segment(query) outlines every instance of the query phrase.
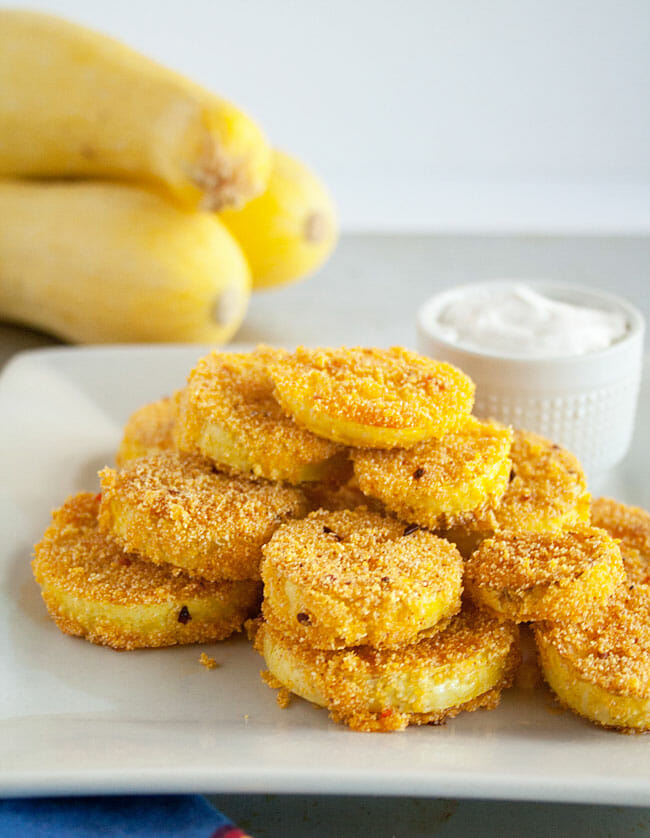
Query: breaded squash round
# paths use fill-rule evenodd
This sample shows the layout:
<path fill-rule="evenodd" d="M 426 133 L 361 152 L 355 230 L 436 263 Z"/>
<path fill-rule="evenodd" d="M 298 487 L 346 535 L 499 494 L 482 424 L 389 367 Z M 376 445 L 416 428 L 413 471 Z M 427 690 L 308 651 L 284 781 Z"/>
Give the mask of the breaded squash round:
<path fill-rule="evenodd" d="M 465 589 L 476 604 L 502 618 L 519 622 L 542 620 L 579 620 L 594 607 L 602 607 L 614 590 L 626 581 L 619 546 L 603 529 L 583 527 L 569 531 L 534 533 L 506 533 L 484 541 L 465 563 Z"/>
<path fill-rule="evenodd" d="M 454 542 L 464 557 L 468 557 L 479 545 L 483 539 L 503 531 L 517 531 L 540 532 L 563 529 L 589 523 L 589 497 L 586 487 L 586 480 L 582 467 L 575 456 L 559 446 L 532 432 L 515 429 L 510 454 L 511 468 L 506 489 L 499 503 L 493 509 L 489 505 L 480 508 L 476 513 L 458 521 L 445 522 L 440 528 L 440 534 Z"/>
<path fill-rule="evenodd" d="M 140 560 L 136 555 L 127 553 L 98 527 L 99 497 L 83 492 L 71 498 L 53 514 L 53 520 L 35 549 L 32 569 L 48 611 L 62 632 L 83 637 L 94 643 L 122 650 L 221 640 L 240 629 L 245 621 L 258 610 L 261 593 L 260 584 L 252 581 L 214 582 L 192 578 L 169 565 L 159 566 Z"/>
<path fill-rule="evenodd" d="M 165 397 L 157 401 L 142 406 L 131 415 L 125 426 L 122 439 L 116 457 L 116 462 L 119 467 L 128 460 L 164 451 L 169 451 L 175 449 L 173 434 L 176 417 L 176 402 L 178 395 L 172 397 Z"/>
<path fill-rule="evenodd" d="M 474 394 L 474 382 L 453 366 L 424 357 L 403 348 L 379 349 L 362 348 L 312 349 L 302 347 L 269 366 L 269 373 L 275 385 L 275 395 L 286 413 L 294 417 L 298 423 L 319 436 L 350 446 L 384 448 L 407 447 L 427 438 L 438 438 L 460 426 L 471 412 Z"/>
<path fill-rule="evenodd" d="M 128 551 L 136 552 L 147 561 L 173 564 L 193 575 L 214 580 L 260 579 L 261 548 L 281 523 L 291 518 L 300 517 L 308 511 L 307 501 L 298 489 L 277 484 L 252 481 L 219 473 L 205 460 L 196 456 L 173 452 L 127 461 L 119 471 L 107 467 L 100 472 L 102 495 L 99 517 L 100 526 Z"/>
<path fill-rule="evenodd" d="M 497 532 L 504 529 L 540 532 L 565 528 L 588 523 L 590 498 L 586 488 L 586 480 L 583 469 L 574 454 L 533 432 L 518 430 L 514 434 L 510 455 L 512 466 L 509 484 L 501 501 L 486 523 Z"/>
<path fill-rule="evenodd" d="M 498 504 L 508 485 L 511 466 L 509 456 L 512 440 L 512 430 L 493 422 L 486 422 L 470 417 L 460 429 L 447 433 L 441 440 L 426 440 L 409 448 L 377 449 L 353 449 L 351 454 L 355 476 L 363 493 L 381 500 L 388 509 L 403 519 L 432 529 L 453 526 L 466 518 L 479 517 L 482 510 L 491 509 Z"/>
<path fill-rule="evenodd" d="M 263 607 L 265 619 L 280 630 L 289 633 L 299 642 L 321 649 L 334 649 L 365 644 L 381 648 L 415 642 L 424 632 L 440 630 L 461 608 L 463 560 L 454 546 L 429 532 L 361 508 L 336 512 L 316 511 L 303 520 L 289 522 L 278 529 L 263 549 L 262 575 L 265 595 Z"/>
<path fill-rule="evenodd" d="M 541 623 L 534 627 L 542 671 L 547 682 L 563 704 L 575 712 L 599 725 L 628 732 L 650 730 L 650 587 L 640 584 L 621 588 L 602 609 L 593 612 L 581 622 Z"/>
<path fill-rule="evenodd" d="M 627 576 L 630 583 L 650 584 L 650 513 L 638 507 L 629 506 L 608 498 L 598 498 L 591 503 L 591 521 L 594 526 L 604 529 L 619 542 Z"/>
<path fill-rule="evenodd" d="M 497 707 L 503 688 L 511 685 L 519 661 L 518 632 L 514 624 L 504 623 L 476 610 L 468 603 L 445 630 L 415 644 L 393 649 L 377 649 L 367 646 L 335 651 L 315 650 L 282 633 L 267 623 L 262 624 L 255 637 L 255 647 L 263 656 L 269 671 L 266 680 L 328 710 L 332 719 L 360 731 L 385 731 L 400 730 L 411 724 L 439 724 L 463 711 Z"/>
<path fill-rule="evenodd" d="M 176 444 L 180 450 L 200 453 L 230 472 L 296 484 L 311 481 L 341 481 L 349 477 L 351 470 L 345 450 L 340 446 L 314 435 L 285 414 L 273 396 L 273 383 L 267 373 L 268 364 L 278 361 L 287 354 L 283 350 L 261 347 L 251 353 L 228 353 L 215 351 L 200 360 L 190 374 L 187 385 L 179 400 L 179 415 L 175 433 Z"/>

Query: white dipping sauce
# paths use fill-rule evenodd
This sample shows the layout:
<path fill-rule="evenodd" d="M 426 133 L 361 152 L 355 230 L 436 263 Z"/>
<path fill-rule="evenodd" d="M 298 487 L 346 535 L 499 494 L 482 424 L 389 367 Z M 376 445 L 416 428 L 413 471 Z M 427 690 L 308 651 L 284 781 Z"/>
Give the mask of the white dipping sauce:
<path fill-rule="evenodd" d="M 626 317 L 621 312 L 596 309 L 557 301 L 542 295 L 524 285 L 514 283 L 496 288 L 475 287 L 446 305 L 439 313 L 436 320 L 440 334 L 448 341 L 472 349 L 497 352 L 525 357 L 548 358 L 569 355 L 581 355 L 607 348 L 624 336 L 628 329 Z"/>

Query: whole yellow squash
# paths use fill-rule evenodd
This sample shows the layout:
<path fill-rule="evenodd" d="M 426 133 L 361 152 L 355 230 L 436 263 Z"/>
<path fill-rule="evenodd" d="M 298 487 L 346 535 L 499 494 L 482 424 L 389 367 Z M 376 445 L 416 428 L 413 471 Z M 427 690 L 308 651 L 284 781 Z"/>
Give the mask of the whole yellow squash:
<path fill-rule="evenodd" d="M 231 337 L 245 315 L 251 287 L 250 270 L 242 251 L 216 215 L 181 209 L 153 192 L 132 185 L 103 182 L 39 182 L 0 180 L 0 317 L 47 331 L 72 342 L 190 342 L 223 343 Z"/>
<path fill-rule="evenodd" d="M 260 128 L 234 106 L 109 37 L 51 15 L 25 11 L 0 9 L 0 176 L 61 177 L 98 177 L 136 181 L 156 186 L 184 205 L 217 210 L 227 206 L 239 206 L 265 189 L 271 170 L 271 150 Z"/>

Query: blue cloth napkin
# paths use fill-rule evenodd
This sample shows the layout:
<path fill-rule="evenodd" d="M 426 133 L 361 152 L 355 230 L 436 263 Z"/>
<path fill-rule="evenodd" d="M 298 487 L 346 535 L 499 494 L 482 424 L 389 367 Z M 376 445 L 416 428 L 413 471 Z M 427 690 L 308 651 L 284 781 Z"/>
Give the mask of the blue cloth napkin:
<path fill-rule="evenodd" d="M 142 796 L 63 798 L 14 799 L 0 801 L 0 838 L 92 838 L 163 838 L 168 835 L 177 838 L 250 838 L 203 797 L 196 795 Z"/>

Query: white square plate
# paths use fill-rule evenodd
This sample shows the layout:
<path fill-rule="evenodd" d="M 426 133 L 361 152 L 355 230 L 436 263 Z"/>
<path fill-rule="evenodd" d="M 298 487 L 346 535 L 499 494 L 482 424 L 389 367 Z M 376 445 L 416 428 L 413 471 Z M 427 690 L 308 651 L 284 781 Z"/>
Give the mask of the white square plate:
<path fill-rule="evenodd" d="M 0 524 L 3 529 L 0 559 L 0 794 L 17 795 L 141 792 L 289 792 L 412 795 L 650 804 L 650 738 L 605 732 L 557 708 L 547 691 L 509 691 L 497 710 L 463 715 L 441 727 L 421 727 L 394 734 L 360 734 L 329 722 L 326 713 L 298 699 L 283 711 L 259 676 L 263 663 L 244 638 L 204 647 L 221 665 L 210 672 L 199 664 L 200 646 L 120 653 L 60 634 L 47 616 L 29 567 L 31 549 L 49 522 L 50 510 L 75 491 L 97 489 L 96 471 L 112 459 L 124 422 L 133 409 L 178 387 L 202 351 L 200 347 L 115 347 L 43 350 L 26 353 L 11 362 L 0 379 Z M 604 488 L 623 500 L 650 507 L 650 459 L 644 432 L 650 417 L 650 385 L 645 374 L 637 436 L 631 456 Z"/>

